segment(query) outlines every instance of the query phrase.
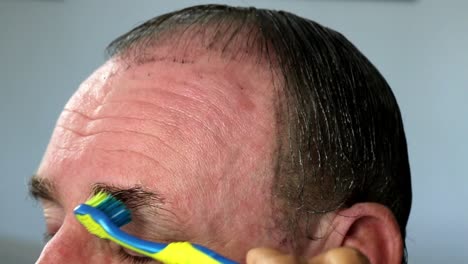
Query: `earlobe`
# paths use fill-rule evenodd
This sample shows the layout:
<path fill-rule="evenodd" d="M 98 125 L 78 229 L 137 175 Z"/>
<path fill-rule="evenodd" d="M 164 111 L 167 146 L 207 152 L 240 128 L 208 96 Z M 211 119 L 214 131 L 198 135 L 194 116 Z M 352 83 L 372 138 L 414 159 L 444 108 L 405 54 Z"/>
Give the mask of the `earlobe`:
<path fill-rule="evenodd" d="M 331 224 L 325 243 L 324 248 L 326 250 L 337 247 L 348 247 L 355 248 L 366 256 L 372 264 L 397 264 L 401 263 L 403 254 L 403 243 L 399 227 L 397 222 L 391 211 L 385 206 L 375 203 L 358 203 L 349 208 L 344 209 L 336 212 Z"/>

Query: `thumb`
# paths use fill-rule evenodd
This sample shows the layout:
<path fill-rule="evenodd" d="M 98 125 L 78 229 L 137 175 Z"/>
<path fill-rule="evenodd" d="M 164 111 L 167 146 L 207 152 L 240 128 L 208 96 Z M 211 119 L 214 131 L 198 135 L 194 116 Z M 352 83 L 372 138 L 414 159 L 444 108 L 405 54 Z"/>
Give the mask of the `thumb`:
<path fill-rule="evenodd" d="M 299 256 L 288 255 L 276 250 L 269 248 L 255 248 L 250 250 L 247 254 L 246 260 L 247 264 L 307 264 L 307 261 L 303 258 L 297 257 Z"/>
<path fill-rule="evenodd" d="M 339 248 L 332 249 L 320 255 L 315 257 L 308 262 L 310 264 L 370 264 L 369 260 L 361 253 L 355 249 L 348 247 L 341 247 Z"/>
<path fill-rule="evenodd" d="M 366 257 L 358 251 L 352 248 L 346 247 L 340 247 L 328 251 L 320 255 L 308 260 L 299 256 L 288 255 L 276 250 L 269 248 L 255 248 L 249 251 L 246 258 L 247 264 L 368 264 L 370 263 Z"/>

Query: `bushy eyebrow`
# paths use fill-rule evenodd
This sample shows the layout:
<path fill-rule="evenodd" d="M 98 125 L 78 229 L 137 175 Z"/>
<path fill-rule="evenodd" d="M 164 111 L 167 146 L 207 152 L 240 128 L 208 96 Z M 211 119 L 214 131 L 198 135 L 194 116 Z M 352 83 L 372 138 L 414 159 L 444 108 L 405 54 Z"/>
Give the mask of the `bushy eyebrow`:
<path fill-rule="evenodd" d="M 140 186 L 126 187 L 124 188 L 102 183 L 98 183 L 93 185 L 92 190 L 92 194 L 94 195 L 100 192 L 105 192 L 111 195 L 126 205 L 129 210 L 132 211 L 132 215 L 136 214 L 144 208 L 147 213 L 161 208 L 164 203 L 164 200 L 162 196 L 154 191 L 147 190 Z"/>
<path fill-rule="evenodd" d="M 176 215 L 164 206 L 165 200 L 163 196 L 154 190 L 149 190 L 142 186 L 137 186 L 123 187 L 105 183 L 96 183 L 91 186 L 88 194 L 89 198 L 99 192 L 106 192 L 122 202 L 130 211 L 132 216 L 133 228 L 138 232 L 145 230 L 145 237 L 150 238 L 157 238 L 163 241 L 174 241 L 186 238 L 179 232 L 180 226 Z M 34 199 L 39 200 L 43 199 L 60 204 L 60 192 L 53 180 L 37 175 L 33 175 L 29 182 L 29 193 Z M 82 203 L 87 202 L 83 199 Z"/>
<path fill-rule="evenodd" d="M 43 199 L 52 201 L 56 201 L 56 191 L 55 184 L 51 181 L 45 178 L 40 177 L 37 175 L 33 175 L 30 179 L 28 185 L 28 189 L 29 195 L 35 199 L 36 200 Z"/>
<path fill-rule="evenodd" d="M 164 203 L 164 198 L 158 193 L 147 190 L 140 186 L 124 187 L 120 187 L 109 184 L 97 183 L 92 186 L 90 195 L 94 195 L 100 192 L 106 192 L 122 202 L 131 212 L 133 217 L 145 217 L 144 214 L 159 214 L 155 211 L 161 210 Z M 30 196 L 37 200 L 41 199 L 58 202 L 57 194 L 57 190 L 54 182 L 49 179 L 34 174 L 29 181 L 28 187 Z"/>
<path fill-rule="evenodd" d="M 149 239 L 156 239 L 164 241 L 176 241 L 178 237 L 184 238 L 180 233 L 180 224 L 177 223 L 177 218 L 175 214 L 166 208 L 165 204 L 165 200 L 162 195 L 153 190 L 148 190 L 142 186 L 122 187 L 101 183 L 97 183 L 92 186 L 92 196 L 100 192 L 106 192 L 122 202 L 130 211 L 133 225 L 129 229 L 130 233 L 142 235 Z"/>
<path fill-rule="evenodd" d="M 101 183 L 97 183 L 92 186 L 91 196 L 101 192 L 106 192 L 123 203 L 131 210 L 137 210 L 146 207 L 151 208 L 149 207 L 158 208 L 164 204 L 164 198 L 159 194 L 153 191 L 145 190 L 142 186 L 122 187 L 118 187 L 113 185 Z M 37 200 L 42 199 L 53 201 L 57 201 L 56 187 L 53 181 L 35 174 L 30 179 L 28 184 L 29 194 L 32 197 Z"/>

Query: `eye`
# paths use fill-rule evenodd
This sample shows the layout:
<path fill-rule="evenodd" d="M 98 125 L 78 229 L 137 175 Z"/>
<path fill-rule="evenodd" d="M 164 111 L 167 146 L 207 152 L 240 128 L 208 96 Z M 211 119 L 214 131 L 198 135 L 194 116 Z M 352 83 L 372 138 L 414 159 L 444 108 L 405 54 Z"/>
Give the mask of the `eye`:
<path fill-rule="evenodd" d="M 46 226 L 46 231 L 43 236 L 43 240 L 45 243 L 49 242 L 58 231 L 62 225 L 64 217 L 63 209 L 54 203 L 49 201 L 42 201 L 44 215 Z"/>
<path fill-rule="evenodd" d="M 148 257 L 143 256 L 126 249 L 122 247 L 121 246 L 118 252 L 119 255 L 122 260 L 127 261 L 127 260 L 134 264 L 153 263 L 161 263 Z"/>
<path fill-rule="evenodd" d="M 55 234 L 56 233 L 51 234 L 47 232 L 44 232 L 43 235 L 43 239 L 42 239 L 44 244 L 46 244 L 52 239 Z"/>

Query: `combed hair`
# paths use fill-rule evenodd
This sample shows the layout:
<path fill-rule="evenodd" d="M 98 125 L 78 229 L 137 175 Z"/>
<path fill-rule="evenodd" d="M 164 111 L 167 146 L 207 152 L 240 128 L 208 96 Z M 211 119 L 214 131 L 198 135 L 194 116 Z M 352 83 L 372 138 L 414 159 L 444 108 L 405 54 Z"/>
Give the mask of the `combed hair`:
<path fill-rule="evenodd" d="M 396 217 L 404 241 L 412 199 L 411 182 L 406 140 L 401 115 L 396 100 L 388 84 L 379 72 L 360 51 L 341 34 L 312 21 L 287 12 L 252 8 L 233 7 L 221 5 L 201 5 L 187 8 L 153 18 L 113 41 L 108 48 L 109 56 L 125 56 L 132 57 L 141 62 L 158 59 L 151 55 L 152 48 L 164 45 L 181 46 L 184 52 L 190 52 L 193 47 L 201 47 L 233 60 L 252 59 L 261 66 L 269 67 L 281 84 L 281 96 L 285 99 L 278 102 L 279 145 L 273 194 L 284 202 L 285 215 L 289 224 L 309 219 L 309 215 L 318 215 L 348 207 L 361 202 L 374 202 L 387 206 Z M 167 58 L 184 63 L 184 58 L 170 57 L 174 54 L 167 54 Z M 407 262 L 406 249 L 403 263 Z"/>

